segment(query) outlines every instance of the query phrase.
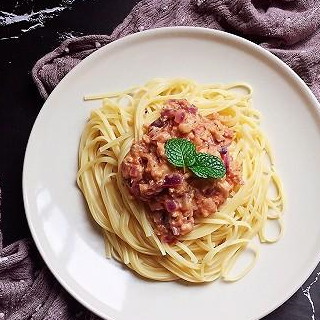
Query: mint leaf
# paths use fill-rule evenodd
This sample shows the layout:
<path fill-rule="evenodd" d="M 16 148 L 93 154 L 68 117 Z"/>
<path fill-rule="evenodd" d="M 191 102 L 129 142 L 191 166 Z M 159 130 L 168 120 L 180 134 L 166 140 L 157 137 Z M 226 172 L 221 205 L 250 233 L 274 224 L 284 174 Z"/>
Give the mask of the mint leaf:
<path fill-rule="evenodd" d="M 201 178 L 214 178 L 216 179 L 224 177 L 226 173 L 226 169 L 224 164 L 220 158 L 206 153 L 197 153 L 196 150 L 195 145 L 187 139 L 179 138 L 172 138 L 165 143 L 165 152 L 169 162 L 177 167 L 187 167 L 197 176 Z"/>
<path fill-rule="evenodd" d="M 224 165 L 224 164 L 220 158 L 206 153 L 197 153 L 194 165 L 189 167 L 190 170 L 197 176 L 201 178 L 214 178 L 216 179 L 224 177 L 226 173 L 226 169 Z"/>
<path fill-rule="evenodd" d="M 181 138 L 172 138 L 165 143 L 165 152 L 169 162 L 175 166 L 178 167 L 188 167 L 192 166 L 195 162 L 196 152 L 194 144 L 189 141 L 189 140 Z"/>

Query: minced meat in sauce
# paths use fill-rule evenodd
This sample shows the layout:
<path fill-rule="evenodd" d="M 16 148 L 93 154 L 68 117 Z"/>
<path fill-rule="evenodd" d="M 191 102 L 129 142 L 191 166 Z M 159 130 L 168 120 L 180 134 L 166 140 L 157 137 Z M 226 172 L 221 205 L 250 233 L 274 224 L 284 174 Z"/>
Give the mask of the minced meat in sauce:
<path fill-rule="evenodd" d="M 241 177 L 241 166 L 229 155 L 228 148 L 234 138 L 234 131 L 224 125 L 219 115 L 215 112 L 206 117 L 201 116 L 194 105 L 189 104 L 187 100 L 169 100 L 162 109 L 160 118 L 146 127 L 146 131 L 141 141 L 133 144 L 121 166 L 121 171 L 123 178 L 133 197 L 147 204 L 150 218 L 153 222 L 156 232 L 160 236 L 162 241 L 168 243 L 174 243 L 180 236 L 188 233 L 194 228 L 195 218 L 206 217 L 216 212 L 229 196 L 231 191 L 235 190 L 242 182 Z M 169 163 L 166 156 L 164 146 L 166 141 L 174 137 L 185 138 L 191 141 L 196 147 L 196 151 L 208 153 L 220 157 L 226 166 L 226 176 L 221 179 L 205 179 L 197 178 L 190 170 L 176 167 Z"/>

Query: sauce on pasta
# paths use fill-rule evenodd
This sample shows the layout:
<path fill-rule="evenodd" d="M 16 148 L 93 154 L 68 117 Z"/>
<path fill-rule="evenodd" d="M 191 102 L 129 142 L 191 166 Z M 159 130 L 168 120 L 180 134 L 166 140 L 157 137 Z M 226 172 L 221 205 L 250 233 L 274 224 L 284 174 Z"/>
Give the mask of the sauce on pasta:
<path fill-rule="evenodd" d="M 196 218 L 207 217 L 214 214 L 229 196 L 231 192 L 238 189 L 241 182 L 241 166 L 229 155 L 228 148 L 234 138 L 234 132 L 223 124 L 223 119 L 215 112 L 206 117 L 200 115 L 196 106 L 189 104 L 185 99 L 171 100 L 165 102 L 160 114 L 160 117 L 145 128 L 146 132 L 143 136 L 141 141 L 134 143 L 121 164 L 121 172 L 131 194 L 134 198 L 147 204 L 149 217 L 155 226 L 156 232 L 163 242 L 174 243 L 180 235 L 185 235 L 193 229 Z M 174 137 L 189 139 L 195 146 L 197 152 L 208 153 L 223 159 L 226 167 L 226 176 L 221 179 L 204 179 L 198 178 L 188 169 L 175 167 L 168 162 L 165 152 L 165 142 Z"/>

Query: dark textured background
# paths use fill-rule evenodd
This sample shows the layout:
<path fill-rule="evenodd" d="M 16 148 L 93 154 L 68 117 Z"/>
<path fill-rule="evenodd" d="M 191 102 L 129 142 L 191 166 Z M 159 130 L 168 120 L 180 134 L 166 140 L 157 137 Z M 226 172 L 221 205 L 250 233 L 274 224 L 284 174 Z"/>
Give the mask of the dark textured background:
<path fill-rule="evenodd" d="M 28 137 L 35 119 L 43 103 L 32 81 L 30 72 L 35 62 L 46 53 L 52 50 L 63 40 L 69 37 L 91 34 L 109 34 L 124 18 L 138 1 L 136 0 L 0 0 L 0 164 L 0 184 L 2 191 L 2 217 L 1 225 L 4 236 L 4 245 L 7 245 L 21 238 L 30 237 L 23 206 L 21 181 L 23 160 Z M 284 305 L 263 320 L 320 320 L 320 281 L 317 282 L 320 271 L 320 266 L 314 272 L 300 290 L 288 301 Z"/>

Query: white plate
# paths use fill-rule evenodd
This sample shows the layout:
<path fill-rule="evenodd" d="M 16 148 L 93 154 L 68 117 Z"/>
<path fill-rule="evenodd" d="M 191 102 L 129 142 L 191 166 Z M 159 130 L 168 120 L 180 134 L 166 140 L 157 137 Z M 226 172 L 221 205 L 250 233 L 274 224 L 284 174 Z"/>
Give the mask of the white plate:
<path fill-rule="evenodd" d="M 272 55 L 256 45 L 235 36 L 221 32 L 198 28 L 164 28 L 140 33 L 121 39 L 98 50 L 82 62 L 64 78 L 45 103 L 36 121 L 30 137 L 26 153 L 23 176 L 23 189 L 26 213 L 33 237 L 44 260 L 58 280 L 77 300 L 97 314 L 108 319 L 123 320 L 198 319 L 209 318 L 213 320 L 250 320 L 262 317 L 280 305 L 296 291 L 316 266 L 320 255 L 320 125 L 317 101 L 303 82 L 291 69 Z M 277 167 L 285 187 L 288 205 L 285 214 L 285 237 L 275 245 L 261 245 L 261 255 L 254 269 L 242 280 L 232 284 L 219 281 L 205 285 L 184 285 L 175 282 L 165 283 L 142 280 L 116 262 L 105 258 L 103 241 L 98 230 L 93 227 L 81 194 L 75 183 L 79 139 L 91 109 L 100 106 L 99 102 L 84 103 L 82 97 L 86 94 L 122 90 L 155 77 L 172 77 L 183 76 L 202 82 L 223 82 L 246 81 L 254 87 L 253 104 L 263 115 L 263 126 L 274 148 Z"/>

